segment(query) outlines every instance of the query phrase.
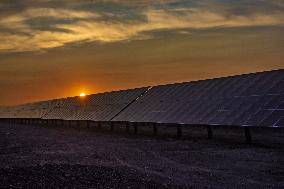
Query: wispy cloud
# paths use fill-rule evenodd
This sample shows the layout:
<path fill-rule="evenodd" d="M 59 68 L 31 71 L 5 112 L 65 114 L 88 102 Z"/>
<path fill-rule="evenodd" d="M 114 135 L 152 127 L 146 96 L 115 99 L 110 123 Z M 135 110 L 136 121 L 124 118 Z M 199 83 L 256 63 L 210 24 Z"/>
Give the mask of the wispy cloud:
<path fill-rule="evenodd" d="M 241 13 L 238 11 L 232 11 L 234 7 L 227 7 L 231 4 L 214 4 L 214 6 L 206 7 L 204 1 L 198 5 L 189 4 L 182 1 L 175 1 L 167 0 L 154 3 L 147 1 L 140 1 L 139 6 L 134 15 L 129 15 L 132 19 L 125 17 L 119 18 L 123 15 L 127 14 L 127 6 L 124 12 L 115 11 L 117 12 L 108 11 L 108 7 L 102 9 L 94 8 L 82 8 L 82 6 L 77 6 L 87 1 L 78 1 L 75 7 L 72 4 L 72 8 L 63 6 L 58 8 L 34 6 L 30 8 L 26 8 L 18 13 L 9 14 L 0 17 L 0 51 L 5 53 L 10 52 L 37 51 L 63 46 L 70 43 L 85 41 L 89 42 L 96 41 L 105 43 L 136 39 L 144 39 L 147 32 L 147 39 L 152 36 L 149 33 L 156 30 L 173 30 L 186 28 L 197 29 L 207 29 L 219 27 L 241 27 L 264 26 L 284 26 L 284 12 L 280 10 L 283 5 L 280 1 L 274 0 L 273 5 L 277 7 L 267 11 L 253 11 L 259 9 L 254 9 L 249 13 Z M 135 6 L 132 1 L 98 1 L 101 3 L 113 3 L 130 6 Z M 45 0 L 40 0 L 41 3 L 51 3 L 57 1 Z M 2 10 L 5 5 L 0 3 Z M 259 3 L 266 1 L 260 0 Z M 31 1 L 36 5 L 35 1 Z"/>

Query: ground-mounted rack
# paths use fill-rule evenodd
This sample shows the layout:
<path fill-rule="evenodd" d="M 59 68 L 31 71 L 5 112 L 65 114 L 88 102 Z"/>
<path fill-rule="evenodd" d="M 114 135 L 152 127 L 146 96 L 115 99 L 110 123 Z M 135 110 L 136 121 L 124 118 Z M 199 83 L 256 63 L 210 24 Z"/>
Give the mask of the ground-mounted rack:
<path fill-rule="evenodd" d="M 39 102 L 4 108 L 0 108 L 0 117 L 3 121 L 22 123 L 31 123 L 52 124 L 74 126 L 86 125 L 88 127 L 95 122 L 99 128 L 102 123 L 109 125 L 111 132 L 115 128 L 117 124 L 124 124 L 127 132 L 132 126 L 135 134 L 138 132 L 138 127 L 143 127 L 143 125 L 151 125 L 156 136 L 161 125 L 175 125 L 177 136 L 182 136 L 182 131 L 185 127 L 202 126 L 206 127 L 208 134 L 208 138 L 212 138 L 213 134 L 212 128 L 217 127 L 243 127 L 247 142 L 251 142 L 251 137 L 250 128 L 284 128 L 284 70 L 271 71 L 220 78 L 189 82 L 148 87 L 118 91 L 89 95 L 84 98 L 76 97 Z"/>

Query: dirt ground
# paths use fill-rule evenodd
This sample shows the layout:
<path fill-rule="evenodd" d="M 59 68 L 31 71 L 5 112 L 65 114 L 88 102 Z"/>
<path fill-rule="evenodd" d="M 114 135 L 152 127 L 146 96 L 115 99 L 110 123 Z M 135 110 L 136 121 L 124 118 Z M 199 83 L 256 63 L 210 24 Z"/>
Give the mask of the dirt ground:
<path fill-rule="evenodd" d="M 284 188 L 284 139 L 280 137 L 274 142 L 260 140 L 253 144 L 249 145 L 240 140 L 220 139 L 208 140 L 204 137 L 195 137 L 178 140 L 174 138 L 163 138 L 117 134 L 89 131 L 84 131 L 68 128 L 60 128 L 24 125 L 12 125 L 0 123 L 0 188 L 219 188 Z"/>

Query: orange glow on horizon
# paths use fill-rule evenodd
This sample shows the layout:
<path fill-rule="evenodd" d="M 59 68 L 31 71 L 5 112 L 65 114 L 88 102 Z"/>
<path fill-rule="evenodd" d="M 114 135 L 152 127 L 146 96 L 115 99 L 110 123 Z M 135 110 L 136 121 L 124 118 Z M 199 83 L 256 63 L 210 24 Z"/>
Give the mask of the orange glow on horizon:
<path fill-rule="evenodd" d="M 80 92 L 80 97 L 85 97 L 86 95 L 83 91 L 81 94 Z"/>

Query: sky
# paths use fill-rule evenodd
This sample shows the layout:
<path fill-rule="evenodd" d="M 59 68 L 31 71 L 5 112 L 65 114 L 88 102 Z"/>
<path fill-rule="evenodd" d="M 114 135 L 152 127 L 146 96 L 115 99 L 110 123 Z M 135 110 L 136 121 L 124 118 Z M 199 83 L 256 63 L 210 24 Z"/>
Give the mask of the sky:
<path fill-rule="evenodd" d="M 131 0 L 0 0 L 0 105 L 12 105 L 30 102 L 79 95 L 81 91 L 89 94 L 130 88 L 188 81 L 284 68 L 284 0 Z"/>

